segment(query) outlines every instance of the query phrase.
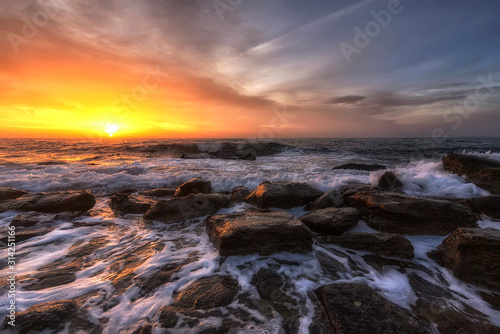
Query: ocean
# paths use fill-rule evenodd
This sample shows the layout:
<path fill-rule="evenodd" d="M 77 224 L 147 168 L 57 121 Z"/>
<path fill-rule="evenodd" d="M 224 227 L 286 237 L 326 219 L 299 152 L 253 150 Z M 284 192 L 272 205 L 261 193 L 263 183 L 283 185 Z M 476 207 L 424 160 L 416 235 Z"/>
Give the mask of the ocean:
<path fill-rule="evenodd" d="M 104 333 L 128 333 L 150 322 L 157 333 L 163 332 L 157 326 L 159 309 L 172 303 L 174 292 L 181 290 L 199 278 L 215 274 L 231 276 L 239 281 L 238 297 L 226 310 L 241 327 L 230 333 L 287 333 L 289 327 L 300 333 L 308 333 L 315 315 L 311 294 L 314 289 L 335 282 L 360 282 L 374 288 L 386 298 L 407 309 L 411 309 L 418 299 L 407 277 L 410 272 L 385 266 L 383 271 L 376 270 L 365 261 L 363 251 L 349 251 L 339 246 L 314 244 L 314 251 L 308 254 L 280 253 L 265 257 L 254 255 L 229 257 L 222 260 L 206 235 L 203 218 L 169 225 L 160 223 L 144 224 L 141 215 L 115 216 L 109 207 L 110 194 L 128 189 L 138 191 L 155 188 L 175 187 L 195 177 L 211 180 L 214 192 L 228 192 L 240 185 L 253 189 L 264 181 L 290 181 L 305 182 L 323 191 L 339 188 L 352 182 L 376 184 L 383 171 L 331 170 L 336 166 L 350 162 L 385 165 L 403 181 L 405 194 L 434 197 L 467 198 L 488 195 L 486 191 L 443 169 L 441 159 L 444 154 L 455 152 L 472 154 L 500 160 L 500 139 L 449 139 L 439 144 L 429 139 L 277 139 L 270 141 L 259 141 L 228 139 L 125 139 L 112 138 L 101 141 L 40 139 L 2 139 L 0 143 L 0 187 L 10 187 L 32 192 L 48 192 L 86 189 L 97 195 L 97 203 L 88 216 L 62 222 L 55 230 L 19 244 L 16 248 L 18 280 L 17 303 L 20 310 L 42 302 L 88 296 L 83 304 L 95 326 L 100 326 Z M 414 270 L 431 282 L 451 293 L 451 297 L 443 297 L 448 304 L 459 310 L 471 308 L 481 313 L 496 326 L 500 326 L 500 312 L 481 299 L 476 289 L 463 283 L 427 257 L 426 253 L 439 245 L 445 236 L 408 236 L 415 249 Z M 294 324 L 289 324 L 277 313 L 268 320 L 257 308 L 248 307 L 243 298 L 259 298 L 257 290 L 251 283 L 253 277 L 260 269 L 271 269 L 282 275 L 288 284 L 287 297 L 295 302 L 290 307 L 297 314 Z M 86 265 L 76 273 L 76 279 L 66 284 L 38 290 L 24 290 L 30 277 L 42 267 L 64 257 L 76 243 L 84 244 L 102 237 L 107 241 L 85 259 Z M 163 284 L 147 294 L 143 293 L 139 284 L 134 284 L 119 292 L 110 281 L 117 275 L 114 265 L 125 257 L 139 257 L 132 271 L 131 283 L 141 282 L 169 264 L 186 263 Z M 182 154 L 215 153 L 228 150 L 243 149 L 257 153 L 256 161 L 211 159 L 181 159 Z M 224 317 L 212 315 L 201 319 L 191 327 L 180 324 L 171 333 L 195 333 L 222 325 Z M 334 273 L 328 271 L 317 258 L 320 253 L 341 263 L 344 269 Z M 0 214 L 0 228 L 6 234 L 8 224 L 20 212 L 8 211 Z M 241 212 L 251 206 L 241 202 L 219 213 Z M 144 252 L 142 247 L 153 243 L 165 245 L 161 251 Z M 361 221 L 352 231 L 375 232 Z M 0 316 L 5 316 L 8 299 L 0 297 Z M 303 206 L 286 211 L 297 217 L 305 213 Z M 479 226 L 500 228 L 484 216 Z M 5 259 L 0 259 L 2 277 L 6 276 Z M 5 286 L 0 285 L 0 292 L 4 294 Z"/>

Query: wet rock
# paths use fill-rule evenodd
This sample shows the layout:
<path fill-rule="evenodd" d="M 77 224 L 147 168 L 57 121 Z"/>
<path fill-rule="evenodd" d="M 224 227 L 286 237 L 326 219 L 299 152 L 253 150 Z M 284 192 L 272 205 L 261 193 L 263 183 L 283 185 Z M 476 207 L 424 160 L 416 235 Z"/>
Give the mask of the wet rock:
<path fill-rule="evenodd" d="M 366 164 L 352 163 L 348 163 L 346 164 L 340 165 L 333 168 L 333 170 L 343 169 L 350 170 L 371 171 L 385 170 L 387 167 L 382 165 L 374 164 Z"/>
<path fill-rule="evenodd" d="M 133 197 L 128 194 L 124 193 L 118 193 L 111 196 L 110 206 L 115 214 L 143 214 L 149 210 L 151 206 L 150 202 Z"/>
<path fill-rule="evenodd" d="M 337 279 L 343 278 L 341 274 L 347 272 L 347 269 L 343 263 L 332 257 L 322 252 L 316 251 L 315 255 L 318 261 L 325 272 L 329 274 L 332 278 Z"/>
<path fill-rule="evenodd" d="M 251 210 L 241 213 L 237 213 L 225 215 L 217 215 L 207 218 L 206 223 L 206 230 L 212 242 L 222 256 L 239 255 L 258 253 L 262 255 L 267 255 L 277 252 L 285 252 L 306 253 L 312 250 L 312 235 L 310 230 L 306 226 L 296 219 L 290 214 L 284 212 L 258 211 Z"/>
<path fill-rule="evenodd" d="M 406 273 L 406 268 L 412 268 L 412 269 L 418 266 L 410 260 L 406 260 L 399 258 L 400 259 L 389 258 L 373 254 L 367 254 L 362 256 L 364 261 L 369 265 L 382 274 L 384 273 L 384 267 L 386 266 L 395 267 L 398 271 L 402 273 Z M 417 269 L 423 269 L 421 267 Z"/>
<path fill-rule="evenodd" d="M 243 186 L 240 186 L 233 188 L 230 199 L 231 199 L 231 201 L 236 203 L 243 202 L 243 199 L 248 196 L 251 192 L 249 189 Z"/>
<path fill-rule="evenodd" d="M 31 228 L 27 228 L 22 230 L 16 231 L 15 238 L 15 242 L 18 243 L 36 237 L 44 235 L 54 230 L 56 228 L 54 227 L 35 227 Z M 0 242 L 1 241 L 5 243 L 8 243 L 8 236 L 9 235 L 5 234 L 0 238 Z"/>
<path fill-rule="evenodd" d="M 10 223 L 10 226 L 14 226 L 17 228 L 25 228 L 32 227 L 39 223 L 41 224 L 50 222 L 54 219 L 54 215 L 43 214 L 37 213 L 28 213 L 24 214 L 21 214 L 14 217 Z"/>
<path fill-rule="evenodd" d="M 179 310 L 176 308 L 172 306 L 168 306 L 163 308 L 160 314 L 159 321 L 162 327 L 167 328 L 174 328 L 176 324 L 178 321 L 179 317 L 177 314 Z"/>
<path fill-rule="evenodd" d="M 213 276 L 197 280 L 186 289 L 179 293 L 176 297 L 174 304 L 175 307 L 200 309 L 201 310 L 208 310 L 217 307 L 225 306 L 232 303 L 238 291 L 238 282 L 230 277 L 224 276 Z"/>
<path fill-rule="evenodd" d="M 21 197 L 25 195 L 30 194 L 29 193 L 25 191 L 12 188 L 4 187 L 0 187 L 0 201 L 14 199 Z"/>
<path fill-rule="evenodd" d="M 445 235 L 460 227 L 476 227 L 477 218 L 469 208 L 451 201 L 421 198 L 400 194 L 385 192 L 374 191 L 372 192 L 359 192 L 347 199 L 347 204 L 359 207 L 362 211 L 362 219 L 371 227 L 380 231 L 385 232 L 415 235 Z"/>
<path fill-rule="evenodd" d="M 149 324 L 147 325 L 142 326 L 133 332 L 133 334 L 151 334 L 153 329 L 152 325 Z"/>
<path fill-rule="evenodd" d="M 222 152 L 218 152 L 215 154 L 217 158 L 221 159 L 232 160 L 243 160 L 252 161 L 256 160 L 256 155 L 250 152 L 232 151 L 220 151 Z"/>
<path fill-rule="evenodd" d="M 305 208 L 306 211 L 310 211 L 323 209 L 331 207 L 338 207 L 342 206 L 343 202 L 343 196 L 341 190 L 331 190 L 317 198 L 312 202 L 308 204 Z"/>
<path fill-rule="evenodd" d="M 229 198 L 227 196 L 219 194 L 192 194 L 186 197 L 176 198 L 165 200 L 160 200 L 147 211 L 144 215 L 144 219 L 160 221 L 166 223 L 172 223 L 185 221 L 206 215 L 215 213 L 225 207 L 229 206 L 230 202 Z"/>
<path fill-rule="evenodd" d="M 84 191 L 72 192 L 44 193 L 28 194 L 16 199 L 7 200 L 0 202 L 0 213 L 8 210 L 29 211 L 35 211 L 47 213 L 56 213 L 70 211 L 87 211 L 94 207 L 95 203 L 96 203 L 94 195 L 85 190 Z"/>
<path fill-rule="evenodd" d="M 160 270 L 151 276 L 137 284 L 141 289 L 140 296 L 144 296 L 152 292 L 159 287 L 164 284 L 177 280 L 179 277 L 174 276 L 186 265 L 196 260 L 196 258 L 191 258 L 187 260 L 182 262 L 170 263 L 160 268 Z"/>
<path fill-rule="evenodd" d="M 474 210 L 486 215 L 492 218 L 496 219 L 500 219 L 500 195 L 493 195 L 491 196 L 486 196 L 482 197 L 472 198 L 465 200 L 465 204 L 470 207 Z"/>
<path fill-rule="evenodd" d="M 265 181 L 258 186 L 252 193 L 245 198 L 245 201 L 260 208 L 269 208 L 273 207 L 278 208 L 290 208 L 307 204 L 324 193 L 323 192 L 314 188 L 309 185 L 304 183 L 286 182 L 272 182 Z"/>
<path fill-rule="evenodd" d="M 173 196 L 175 193 L 176 189 L 172 188 L 157 188 L 159 189 L 155 189 L 147 190 L 139 192 L 140 195 L 150 197 L 158 197 Z"/>
<path fill-rule="evenodd" d="M 26 311 L 17 313 L 15 321 L 16 326 L 15 328 L 21 333 L 38 333 L 48 329 L 56 330 L 63 327 L 65 323 L 69 321 L 78 312 L 76 302 L 69 300 L 59 300 L 61 301 L 56 301 L 39 304 L 29 307 Z M 7 317 L 2 326 L 2 329 L 13 328 L 7 324 Z"/>
<path fill-rule="evenodd" d="M 358 186 L 349 187 L 342 189 L 342 193 L 344 201 L 344 203 L 347 199 L 347 198 L 357 193 L 362 192 L 380 191 L 380 189 L 378 186 L 366 185 L 356 185 Z"/>
<path fill-rule="evenodd" d="M 361 216 L 360 211 L 356 208 L 327 208 L 325 209 L 317 210 L 297 218 L 313 231 L 315 232 L 332 235 L 337 235 L 346 232 L 357 224 Z"/>
<path fill-rule="evenodd" d="M 210 194 L 212 191 L 211 182 L 198 177 L 184 183 L 178 188 L 176 190 L 173 197 L 185 197 L 191 194 Z"/>
<path fill-rule="evenodd" d="M 403 236 L 397 234 L 381 233 L 353 233 L 336 236 L 318 236 L 314 238 L 321 243 L 333 243 L 348 248 L 365 251 L 369 251 L 381 256 L 396 257 L 406 259 L 412 259 L 414 256 L 414 250 L 413 246 L 409 240 Z"/>
<path fill-rule="evenodd" d="M 322 305 L 327 313 L 330 324 L 334 333 L 392 333 L 425 334 L 429 333 L 428 329 L 407 310 L 397 305 L 392 303 L 381 296 L 374 290 L 367 286 L 359 284 L 333 284 L 319 288 L 315 292 Z"/>
<path fill-rule="evenodd" d="M 207 153 L 196 153 L 188 154 L 190 153 L 185 153 L 180 156 L 181 159 L 217 159 L 217 157 L 215 155 Z"/>
<path fill-rule="evenodd" d="M 459 175 L 464 175 L 467 179 L 467 181 L 473 183 L 495 195 L 500 195 L 500 162 L 485 158 L 468 155 L 458 154 L 449 154 L 442 158 L 442 162 L 445 170 L 446 170 Z"/>
<path fill-rule="evenodd" d="M 379 178 L 378 183 L 379 188 L 383 191 L 398 192 L 402 192 L 403 187 L 403 183 L 393 172 L 389 171 L 387 172 L 386 172 Z"/>
<path fill-rule="evenodd" d="M 500 230 L 489 228 L 483 229 L 477 228 L 473 229 L 463 228 L 455 231 L 443 241 L 437 250 L 442 259 L 445 266 L 452 271 L 455 276 L 464 281 L 478 285 L 496 292 L 500 292 L 500 251 Z"/>

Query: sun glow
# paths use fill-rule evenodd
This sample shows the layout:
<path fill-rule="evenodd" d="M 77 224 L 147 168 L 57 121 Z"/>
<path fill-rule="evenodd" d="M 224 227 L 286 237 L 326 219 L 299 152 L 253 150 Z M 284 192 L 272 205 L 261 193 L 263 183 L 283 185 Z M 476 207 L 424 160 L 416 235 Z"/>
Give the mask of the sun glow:
<path fill-rule="evenodd" d="M 105 127 L 105 132 L 109 134 L 110 137 L 114 137 L 112 136 L 121 128 L 117 125 L 115 124 L 107 124 Z"/>

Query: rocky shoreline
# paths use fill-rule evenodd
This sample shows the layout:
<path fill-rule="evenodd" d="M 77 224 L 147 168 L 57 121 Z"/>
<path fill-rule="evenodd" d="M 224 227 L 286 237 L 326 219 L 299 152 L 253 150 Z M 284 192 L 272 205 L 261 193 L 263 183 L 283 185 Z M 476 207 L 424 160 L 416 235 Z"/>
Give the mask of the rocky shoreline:
<path fill-rule="evenodd" d="M 231 193 L 213 193 L 210 181 L 196 177 L 174 189 L 166 188 L 116 193 L 110 196 L 109 206 L 115 216 L 142 215 L 141 225 L 154 229 L 158 224 L 168 226 L 201 218 L 204 231 L 219 254 L 221 265 L 230 257 L 254 254 L 263 257 L 282 252 L 301 254 L 314 253 L 322 268 L 336 282 L 318 287 L 309 296 L 315 311 L 307 330 L 313 333 L 498 333 L 500 328 L 490 323 L 487 316 L 478 310 L 465 309 L 448 304 L 445 300 L 453 298 L 453 292 L 431 282 L 437 278 L 419 263 L 410 237 L 424 235 L 445 237 L 439 246 L 427 253 L 435 265 L 447 269 L 458 279 L 478 290 L 482 298 L 495 310 L 500 310 L 500 229 L 478 227 L 481 215 L 500 220 L 500 162 L 468 155 L 450 154 L 443 158 L 444 168 L 489 191 L 491 196 L 467 199 L 417 197 L 403 194 L 403 184 L 392 171 L 386 171 L 380 178 L 377 186 L 354 184 L 325 193 L 305 183 L 287 182 L 263 182 L 255 190 L 237 186 Z M 156 310 L 155 315 L 132 332 L 137 333 L 152 333 L 153 329 L 196 328 L 201 318 L 224 318 L 217 328 L 200 329 L 199 333 L 227 333 L 244 325 L 234 319 L 250 318 L 258 324 L 252 313 L 242 316 L 240 309 L 230 307 L 235 301 L 271 319 L 280 316 L 285 333 L 298 332 L 298 309 L 302 300 L 290 297 L 291 282 L 276 270 L 262 269 L 253 274 L 250 284 L 258 291 L 258 299 L 239 293 L 243 287 L 237 277 L 217 274 L 197 279 L 183 291 L 173 291 L 173 301 Z M 21 211 L 10 223 L 16 230 L 16 242 L 20 243 L 53 232 L 63 221 L 79 224 L 76 218 L 90 214 L 96 203 L 96 197 L 88 191 L 31 194 L 18 189 L 0 188 L 0 212 Z M 65 325 L 73 331 L 100 333 L 104 324 L 92 320 L 86 309 L 86 301 L 96 295 L 95 294 L 34 305 L 17 314 L 18 332 L 25 333 L 62 329 Z M 119 295 L 132 286 L 137 286 L 141 296 L 146 296 L 173 278 L 201 255 L 195 253 L 186 259 L 159 269 L 154 275 L 143 280 L 136 280 L 135 270 L 154 254 L 165 249 L 165 243 L 150 242 L 118 256 L 116 267 L 108 277 Z M 92 265 L 92 255 L 105 247 L 110 240 L 94 238 L 87 244 L 74 246 L 67 255 L 21 280 L 21 289 L 38 291 L 74 282 L 79 271 Z M 374 271 L 395 268 L 407 276 L 416 298 L 410 310 L 388 300 L 367 284 L 342 282 L 342 272 L 362 271 L 351 256 L 359 253 Z M 332 245 L 343 248 L 335 259 L 318 250 L 315 245 Z M 383 170 L 386 166 L 350 164 L 337 167 L 368 170 Z M 235 213 L 219 213 L 223 209 L 246 202 L 244 211 Z M 361 221 L 376 232 L 348 232 Z M 296 217 L 285 210 L 303 206 L 309 213 Z M 114 300 L 110 298 L 103 301 L 103 310 L 113 309 Z M 10 329 L 5 320 L 1 328 Z"/>

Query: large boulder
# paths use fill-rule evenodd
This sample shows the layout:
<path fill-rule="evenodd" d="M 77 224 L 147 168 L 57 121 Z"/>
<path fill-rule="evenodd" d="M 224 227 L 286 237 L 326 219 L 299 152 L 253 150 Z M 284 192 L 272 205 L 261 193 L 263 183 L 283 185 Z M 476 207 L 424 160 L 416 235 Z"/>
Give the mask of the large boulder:
<path fill-rule="evenodd" d="M 210 194 L 212 191 L 211 182 L 198 177 L 184 183 L 178 188 L 176 190 L 173 197 L 183 197 L 187 196 L 191 194 Z"/>
<path fill-rule="evenodd" d="M 96 203 L 94 195 L 84 189 L 83 191 L 74 192 L 72 191 L 67 192 L 45 193 L 28 194 L 16 199 L 7 200 L 0 202 L 0 213 L 8 210 L 29 211 L 35 211 L 47 213 L 57 213 L 71 211 L 87 211 L 94 207 L 95 203 Z"/>
<path fill-rule="evenodd" d="M 151 206 L 150 202 L 133 197 L 128 194 L 124 193 L 118 193 L 111 196 L 110 206 L 113 211 L 117 214 L 143 214 L 149 210 Z"/>
<path fill-rule="evenodd" d="M 361 284 L 346 283 L 344 284 L 333 284 L 319 288 L 315 292 L 326 311 L 334 333 L 395 333 L 418 334 L 426 334 L 430 331 L 407 310 L 391 302 L 384 298 L 371 288 Z"/>
<path fill-rule="evenodd" d="M 455 231 L 443 241 L 434 257 L 439 257 L 442 263 L 453 272 L 456 277 L 464 281 L 478 285 L 500 293 L 500 230 L 489 228 L 484 229 L 476 228 L 472 229 L 468 228 L 463 228 Z"/>
<path fill-rule="evenodd" d="M 344 164 L 334 167 L 333 170 L 345 169 L 348 170 L 373 171 L 383 170 L 387 169 L 387 167 L 383 165 L 373 164 L 368 164 L 350 163 L 346 163 L 348 164 Z"/>
<path fill-rule="evenodd" d="M 150 197 L 158 197 L 173 196 L 175 193 L 176 189 L 172 188 L 159 188 L 155 189 L 152 189 L 139 192 L 140 195 Z"/>
<path fill-rule="evenodd" d="M 500 219 L 500 195 L 491 195 L 493 196 L 488 196 L 473 198 L 468 199 L 464 201 L 465 205 L 469 206 L 474 210 L 486 215 L 492 218 Z"/>
<path fill-rule="evenodd" d="M 204 310 L 208 310 L 217 307 L 226 306 L 232 302 L 238 291 L 238 282 L 233 278 L 226 276 L 214 276 L 210 277 L 202 278 L 196 281 L 187 288 L 178 294 L 175 299 L 174 306 L 182 308 L 191 308 Z"/>
<path fill-rule="evenodd" d="M 12 188 L 4 187 L 0 187 L 0 201 L 12 199 L 15 199 L 23 196 L 29 193 L 25 191 Z"/>
<path fill-rule="evenodd" d="M 393 172 L 389 171 L 387 172 L 386 172 L 379 178 L 378 183 L 379 188 L 383 191 L 398 192 L 402 192 L 403 187 L 403 183 Z"/>
<path fill-rule="evenodd" d="M 385 232 L 415 235 L 445 235 L 450 233 L 460 227 L 476 227 L 477 217 L 468 207 L 451 201 L 421 198 L 400 194 L 385 192 L 374 191 L 372 192 L 360 192 L 355 194 L 347 199 L 348 204 L 359 207 L 362 211 L 363 220 L 371 227 L 380 231 Z"/>
<path fill-rule="evenodd" d="M 414 248 L 411 242 L 403 236 L 397 234 L 383 233 L 353 233 L 336 236 L 320 236 L 315 238 L 321 243 L 331 243 L 339 245 L 343 247 L 348 248 L 365 251 L 369 251 L 381 256 L 395 257 L 407 259 L 412 259 L 414 256 Z"/>
<path fill-rule="evenodd" d="M 273 207 L 278 208 L 290 208 L 307 204 L 316 198 L 322 195 L 322 191 L 316 189 L 309 185 L 304 183 L 288 182 L 272 182 L 265 181 L 258 186 L 252 193 L 245 198 L 245 201 L 260 208 L 269 208 Z"/>
<path fill-rule="evenodd" d="M 338 207 L 342 206 L 343 202 L 343 193 L 339 190 L 335 189 L 325 193 L 319 197 L 315 199 L 305 207 L 305 211 L 311 211 L 328 208 L 333 207 Z"/>
<path fill-rule="evenodd" d="M 147 211 L 144 215 L 144 219 L 160 221 L 166 223 L 171 223 L 184 221 L 210 214 L 213 214 L 225 207 L 229 206 L 230 202 L 229 198 L 227 196 L 220 194 L 192 194 L 186 197 L 174 198 L 167 200 L 160 200 Z"/>
<path fill-rule="evenodd" d="M 361 217 L 360 211 L 356 208 L 351 208 L 348 207 L 344 208 L 328 208 L 314 211 L 297 218 L 313 231 L 316 232 L 325 234 L 336 235 L 344 233 L 356 225 Z"/>
<path fill-rule="evenodd" d="M 267 255 L 277 252 L 285 252 L 305 253 L 311 251 L 312 247 L 312 235 L 310 230 L 306 226 L 296 219 L 290 214 L 283 212 L 260 211 L 252 210 L 241 213 L 237 213 L 225 215 L 217 215 L 207 218 L 206 223 L 206 230 L 212 242 L 222 256 L 241 255 L 256 253 L 263 255 Z"/>
<path fill-rule="evenodd" d="M 231 196 L 230 198 L 232 202 L 238 203 L 242 202 L 244 198 L 248 196 L 251 192 L 249 189 L 243 186 L 239 186 L 232 189 Z"/>
<path fill-rule="evenodd" d="M 500 195 L 500 162 L 485 158 L 475 156 L 460 154 L 448 154 L 441 160 L 446 171 L 465 176 L 468 182 L 471 182 L 488 191 L 493 194 Z"/>

